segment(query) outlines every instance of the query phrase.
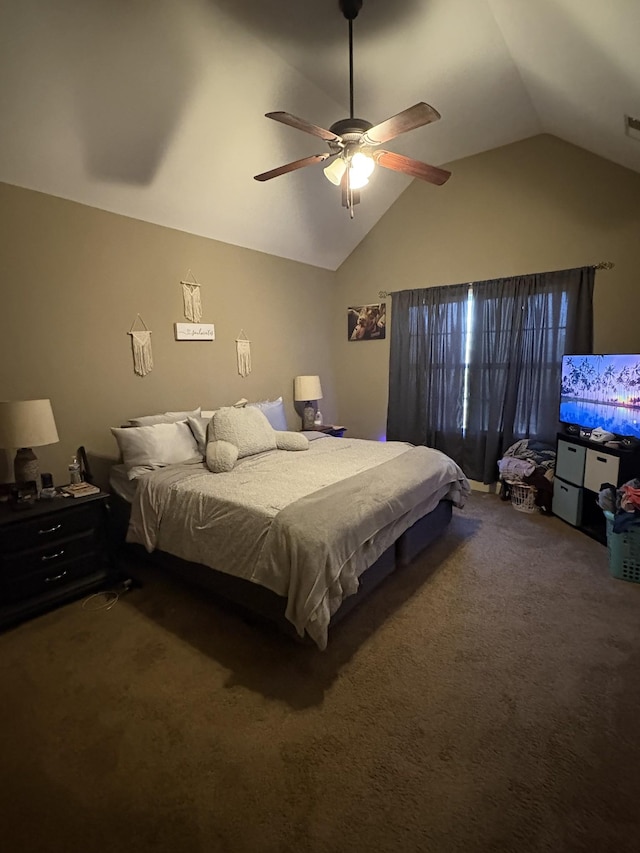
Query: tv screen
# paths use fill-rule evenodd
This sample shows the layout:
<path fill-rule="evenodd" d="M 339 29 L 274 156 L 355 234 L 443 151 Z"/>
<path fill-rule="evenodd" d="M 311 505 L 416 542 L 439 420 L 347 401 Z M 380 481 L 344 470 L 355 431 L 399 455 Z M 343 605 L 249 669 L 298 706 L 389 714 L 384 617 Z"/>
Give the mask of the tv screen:
<path fill-rule="evenodd" d="M 600 427 L 618 436 L 640 438 L 640 354 L 591 354 L 587 355 L 563 355 L 560 406 L 560 422 L 574 425 L 589 429 Z"/>

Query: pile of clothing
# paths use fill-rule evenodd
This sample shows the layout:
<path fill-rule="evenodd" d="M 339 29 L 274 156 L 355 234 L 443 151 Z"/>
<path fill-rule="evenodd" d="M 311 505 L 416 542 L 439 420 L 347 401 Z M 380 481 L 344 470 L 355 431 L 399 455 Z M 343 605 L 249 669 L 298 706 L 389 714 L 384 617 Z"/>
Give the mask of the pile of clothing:
<path fill-rule="evenodd" d="M 624 532 L 636 525 L 640 525 L 640 479 L 635 478 L 629 481 L 618 488 L 610 483 L 603 484 L 599 493 L 598 500 L 599 506 L 613 515 L 613 532 L 618 533 Z"/>
<path fill-rule="evenodd" d="M 552 514 L 553 482 L 555 473 L 556 451 L 554 446 L 544 442 L 533 439 L 522 439 L 510 446 L 505 452 L 503 458 L 498 461 L 501 484 L 500 497 L 504 500 L 510 499 L 510 484 L 522 483 L 536 488 L 535 503 L 543 514 Z"/>

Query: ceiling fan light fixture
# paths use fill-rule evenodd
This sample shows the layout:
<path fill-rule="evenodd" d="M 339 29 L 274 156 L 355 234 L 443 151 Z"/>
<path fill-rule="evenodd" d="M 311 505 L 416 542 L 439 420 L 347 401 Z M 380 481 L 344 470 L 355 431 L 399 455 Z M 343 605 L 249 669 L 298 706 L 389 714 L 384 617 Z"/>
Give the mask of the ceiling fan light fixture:
<path fill-rule="evenodd" d="M 349 171 L 349 184 L 350 188 L 354 190 L 363 188 L 365 186 L 369 183 L 369 179 L 364 174 L 356 172 L 352 167 Z"/>
<path fill-rule="evenodd" d="M 352 189 L 359 189 L 367 185 L 370 177 L 375 167 L 375 163 L 373 158 L 358 151 L 349 161 L 343 156 L 337 157 L 323 170 L 326 177 L 333 185 L 340 186 L 347 167 L 347 162 L 349 162 L 349 183 Z"/>
<path fill-rule="evenodd" d="M 369 178 L 363 178 L 362 175 L 353 175 L 353 168 L 349 174 L 349 187 L 353 190 L 360 190 L 364 187 L 369 183 Z"/>
<path fill-rule="evenodd" d="M 365 178 L 369 178 L 373 172 L 375 167 L 375 162 L 372 157 L 362 152 L 356 152 L 351 159 L 351 177 L 360 176 Z"/>
<path fill-rule="evenodd" d="M 337 186 L 340 186 L 343 177 L 346 170 L 346 163 L 342 157 L 337 157 L 323 170 L 327 179 L 333 184 Z"/>

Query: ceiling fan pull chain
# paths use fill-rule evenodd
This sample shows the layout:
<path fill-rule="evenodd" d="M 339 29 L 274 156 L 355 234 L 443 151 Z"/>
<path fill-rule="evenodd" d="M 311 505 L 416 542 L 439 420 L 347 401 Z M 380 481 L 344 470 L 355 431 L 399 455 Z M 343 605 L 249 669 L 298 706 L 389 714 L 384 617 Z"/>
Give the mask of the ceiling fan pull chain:
<path fill-rule="evenodd" d="M 354 219 L 354 205 L 353 190 L 351 178 L 351 164 L 349 160 L 347 171 L 348 202 L 348 207 L 350 219 Z"/>

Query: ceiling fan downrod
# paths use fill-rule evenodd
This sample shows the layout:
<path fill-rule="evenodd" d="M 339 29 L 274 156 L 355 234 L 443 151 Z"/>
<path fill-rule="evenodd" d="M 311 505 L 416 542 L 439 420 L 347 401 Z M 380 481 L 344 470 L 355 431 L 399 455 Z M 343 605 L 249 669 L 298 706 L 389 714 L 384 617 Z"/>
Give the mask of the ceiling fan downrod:
<path fill-rule="evenodd" d="M 339 0 L 339 5 L 344 17 L 348 20 L 349 42 L 349 88 L 350 110 L 350 118 L 354 119 L 354 97 L 353 74 L 353 21 L 362 7 L 362 0 Z"/>

